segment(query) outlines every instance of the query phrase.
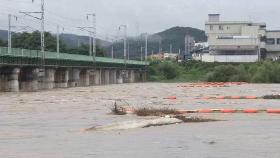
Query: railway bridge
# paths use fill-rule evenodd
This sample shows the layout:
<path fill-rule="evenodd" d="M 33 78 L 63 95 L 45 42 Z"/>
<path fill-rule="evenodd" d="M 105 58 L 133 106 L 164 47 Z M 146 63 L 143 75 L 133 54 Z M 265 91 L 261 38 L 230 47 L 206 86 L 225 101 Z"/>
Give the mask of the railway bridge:
<path fill-rule="evenodd" d="M 140 82 L 144 82 L 146 79 L 146 69 L 149 64 L 148 62 L 139 61 L 133 60 L 117 59 L 102 57 L 96 57 L 85 55 L 51 52 L 42 52 L 38 50 L 30 50 L 13 48 L 9 50 L 5 47 L 0 47 L 0 91 L 9 92 L 25 91 L 29 92 L 41 90 L 46 90 L 56 88 L 62 88 L 84 86 L 86 86 L 129 83 Z"/>

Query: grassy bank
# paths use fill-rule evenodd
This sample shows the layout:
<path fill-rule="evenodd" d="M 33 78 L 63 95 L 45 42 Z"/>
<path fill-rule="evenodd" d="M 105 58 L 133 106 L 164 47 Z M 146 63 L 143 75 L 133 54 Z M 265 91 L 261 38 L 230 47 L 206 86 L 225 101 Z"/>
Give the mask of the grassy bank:
<path fill-rule="evenodd" d="M 204 63 L 195 61 L 191 61 L 180 63 L 169 61 L 162 62 L 160 61 L 155 61 L 150 64 L 149 70 L 149 81 L 172 82 L 198 82 L 202 81 L 217 82 L 238 82 L 261 83 L 280 83 L 280 62 L 265 61 L 256 63 L 236 64 L 212 63 Z"/>

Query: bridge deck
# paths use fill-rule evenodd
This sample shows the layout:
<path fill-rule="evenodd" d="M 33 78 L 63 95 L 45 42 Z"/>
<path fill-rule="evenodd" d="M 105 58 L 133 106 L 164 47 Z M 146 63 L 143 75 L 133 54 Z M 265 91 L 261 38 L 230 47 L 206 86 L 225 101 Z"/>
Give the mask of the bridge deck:
<path fill-rule="evenodd" d="M 95 61 L 92 56 L 73 54 L 64 53 L 50 52 L 46 51 L 45 54 L 45 59 L 44 64 L 45 66 L 72 67 L 93 67 L 91 66 L 100 67 L 121 67 L 126 66 L 129 68 L 141 68 L 146 66 L 150 63 L 147 62 L 132 60 L 117 59 L 102 57 L 97 57 L 96 56 Z M 42 62 L 43 54 L 41 51 L 37 50 L 30 50 L 24 49 L 12 48 L 10 53 L 8 52 L 8 48 L 4 47 L 0 47 L 0 65 L 26 65 L 35 66 L 42 65 Z"/>

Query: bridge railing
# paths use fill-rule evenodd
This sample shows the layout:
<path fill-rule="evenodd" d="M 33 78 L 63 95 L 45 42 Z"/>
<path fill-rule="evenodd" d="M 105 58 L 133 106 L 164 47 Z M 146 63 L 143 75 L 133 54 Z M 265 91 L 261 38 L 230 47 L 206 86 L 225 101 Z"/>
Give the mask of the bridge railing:
<path fill-rule="evenodd" d="M 41 58 L 43 57 L 43 53 L 39 50 L 30 50 L 26 49 L 12 48 L 10 52 L 9 51 L 7 47 L 0 47 L 0 56 L 18 57 L 31 58 Z M 94 61 L 92 56 L 83 55 L 75 54 L 61 53 L 45 51 L 45 59 L 58 60 L 76 61 L 87 62 L 92 62 Z M 121 64 L 138 65 L 146 65 L 149 63 L 141 62 L 143 61 L 129 60 L 125 61 L 124 59 L 117 59 L 102 57 L 96 57 L 95 60 L 96 63 L 106 63 Z"/>

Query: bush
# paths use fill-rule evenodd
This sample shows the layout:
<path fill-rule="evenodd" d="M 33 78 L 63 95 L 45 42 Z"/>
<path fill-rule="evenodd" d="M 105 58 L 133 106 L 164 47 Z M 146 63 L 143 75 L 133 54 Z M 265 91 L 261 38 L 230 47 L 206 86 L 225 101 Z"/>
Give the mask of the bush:
<path fill-rule="evenodd" d="M 154 62 L 150 65 L 149 72 L 149 80 L 152 81 L 167 81 L 165 80 L 171 81 L 182 82 L 191 81 L 193 82 L 198 81 L 221 82 L 241 82 L 264 83 L 280 83 L 280 62 L 265 61 L 256 63 L 236 64 L 212 63 L 206 63 L 194 61 L 189 61 L 181 63 L 171 62 L 162 62 L 156 61 L 158 62 Z"/>

